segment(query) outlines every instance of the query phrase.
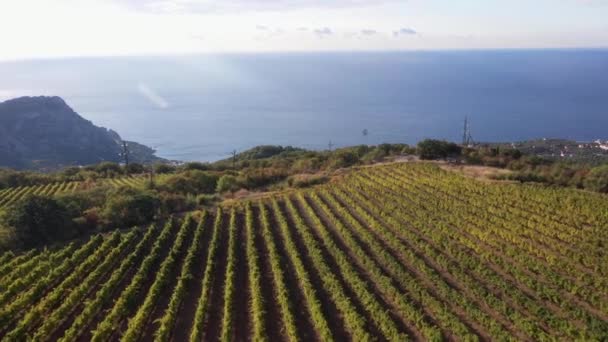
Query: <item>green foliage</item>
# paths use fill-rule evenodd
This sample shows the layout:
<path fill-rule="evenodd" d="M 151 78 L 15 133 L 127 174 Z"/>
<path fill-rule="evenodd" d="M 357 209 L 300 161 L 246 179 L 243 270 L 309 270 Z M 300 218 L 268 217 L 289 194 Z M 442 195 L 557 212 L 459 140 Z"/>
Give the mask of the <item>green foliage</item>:
<path fill-rule="evenodd" d="M 155 173 L 160 174 L 167 174 L 175 172 L 178 169 L 174 166 L 169 164 L 163 163 L 158 163 L 160 164 L 155 164 L 153 167 Z"/>
<path fill-rule="evenodd" d="M 139 163 L 129 163 L 129 165 L 126 165 L 124 168 L 124 172 L 127 174 L 141 174 L 145 172 L 146 170 L 145 166 Z"/>
<path fill-rule="evenodd" d="M 586 178 L 585 177 L 584 184 L 585 188 L 590 190 L 604 193 L 608 193 L 608 165 L 604 165 L 602 166 L 596 167 L 591 170 Z"/>
<path fill-rule="evenodd" d="M 273 157 L 284 157 L 290 154 L 300 153 L 306 151 L 299 148 L 295 148 L 291 146 L 285 146 L 265 145 L 261 145 L 240 153 L 236 155 L 237 161 L 247 161 L 270 158 Z M 226 162 L 230 162 L 233 160 L 230 159 Z"/>
<path fill-rule="evenodd" d="M 202 171 L 206 171 L 210 169 L 210 165 L 206 163 L 194 162 L 191 162 L 184 164 L 182 167 L 183 170 L 188 171 L 195 170 Z"/>
<path fill-rule="evenodd" d="M 330 180 L 327 176 L 321 175 L 295 175 L 288 178 L 288 185 L 297 188 L 304 188 L 325 183 Z"/>
<path fill-rule="evenodd" d="M 328 161 L 327 168 L 334 170 L 336 169 L 349 167 L 354 165 L 359 162 L 359 158 L 356 152 L 349 150 L 338 150 L 330 156 Z"/>
<path fill-rule="evenodd" d="M 23 171 L 16 171 L 9 169 L 0 168 L 0 189 L 11 187 L 24 186 L 43 184 L 47 184 L 56 180 L 51 175 L 33 172 Z"/>
<path fill-rule="evenodd" d="M 238 183 L 236 177 L 229 175 L 224 175 L 219 179 L 217 183 L 216 192 L 220 193 L 229 192 L 233 192 L 239 189 Z"/>
<path fill-rule="evenodd" d="M 439 140 L 429 139 L 425 139 L 417 144 L 417 153 L 421 159 L 438 159 L 445 158 L 453 156 L 460 156 L 462 148 L 456 144 L 450 142 Z"/>
<path fill-rule="evenodd" d="M 239 176 L 237 179 L 237 183 L 242 186 L 248 189 L 253 189 L 265 186 L 284 180 L 288 175 L 288 171 L 283 168 L 248 168 L 241 171 Z"/>
<path fill-rule="evenodd" d="M 164 215 L 168 215 L 172 213 L 177 213 L 194 210 L 197 204 L 195 196 L 189 195 L 185 195 L 177 193 L 163 192 L 159 193 L 161 205 L 160 211 Z"/>
<path fill-rule="evenodd" d="M 197 196 L 196 197 L 196 204 L 202 206 L 208 206 L 213 205 L 219 201 L 221 201 L 221 197 L 216 194 L 201 194 Z"/>
<path fill-rule="evenodd" d="M 162 190 L 170 192 L 175 192 L 185 194 L 197 194 L 202 193 L 209 194 L 214 192 L 218 182 L 219 176 L 213 173 L 196 170 L 191 170 L 178 174 L 169 176 L 162 181 L 158 186 Z"/>
<path fill-rule="evenodd" d="M 156 192 L 135 189 L 130 187 L 124 187 L 111 191 L 103 207 L 102 213 L 103 217 L 110 226 L 133 226 L 145 223 L 151 221 L 159 211 L 161 204 L 160 199 Z"/>
<path fill-rule="evenodd" d="M 95 171 L 101 174 L 103 177 L 108 178 L 115 177 L 123 174 L 123 171 L 119 164 L 111 162 L 103 162 L 101 163 L 93 166 L 87 167 L 84 169 Z"/>
<path fill-rule="evenodd" d="M 71 221 L 70 212 L 68 208 L 56 199 L 44 196 L 33 195 L 28 196 L 12 205 L 9 209 L 5 211 L 0 219 L 0 225 L 13 232 L 17 243 L 24 248 L 30 248 L 51 243 L 55 241 L 68 239 L 74 236 L 73 225 Z"/>

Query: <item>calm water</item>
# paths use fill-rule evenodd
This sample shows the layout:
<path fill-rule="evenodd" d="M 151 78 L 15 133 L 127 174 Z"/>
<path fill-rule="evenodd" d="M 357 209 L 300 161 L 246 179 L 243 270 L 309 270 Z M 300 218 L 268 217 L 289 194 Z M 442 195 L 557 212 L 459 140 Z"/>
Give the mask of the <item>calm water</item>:
<path fill-rule="evenodd" d="M 0 63 L 0 99 L 25 95 L 59 95 L 79 113 L 96 124 L 114 129 L 124 137 L 156 148 L 161 157 L 184 160 L 214 160 L 225 157 L 233 149 L 241 150 L 260 144 L 283 144 L 318 149 L 326 148 L 330 140 L 337 146 L 367 143 L 396 142 L 414 143 L 422 138 L 431 137 L 459 140 L 465 115 L 471 119 L 474 138 L 479 141 L 505 141 L 544 137 L 560 137 L 581 140 L 608 139 L 608 50 L 552 51 L 511 51 L 285 54 L 75 59 Z M 369 130 L 369 136 L 363 136 L 362 129 Z"/>

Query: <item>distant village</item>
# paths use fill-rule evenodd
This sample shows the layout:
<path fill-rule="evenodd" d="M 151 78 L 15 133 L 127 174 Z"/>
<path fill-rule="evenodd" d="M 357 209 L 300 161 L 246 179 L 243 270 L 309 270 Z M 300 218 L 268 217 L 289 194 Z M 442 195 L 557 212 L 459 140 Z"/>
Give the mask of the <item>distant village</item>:
<path fill-rule="evenodd" d="M 496 144 L 489 144 L 493 146 L 517 148 L 524 153 L 528 154 L 532 154 L 540 157 L 554 159 L 566 159 L 579 162 L 603 162 L 608 161 L 608 140 L 603 141 L 599 139 L 591 142 L 579 142 L 571 140 L 561 139 L 552 139 L 544 138 L 542 139 L 533 140 L 504 144 L 500 143 Z"/>

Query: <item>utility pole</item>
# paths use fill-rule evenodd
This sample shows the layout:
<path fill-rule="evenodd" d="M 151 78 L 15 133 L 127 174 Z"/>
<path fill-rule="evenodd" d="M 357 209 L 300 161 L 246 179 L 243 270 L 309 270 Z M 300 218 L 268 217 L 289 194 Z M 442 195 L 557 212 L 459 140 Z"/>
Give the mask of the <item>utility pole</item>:
<path fill-rule="evenodd" d="M 331 140 L 330 140 L 328 144 L 329 151 L 332 151 L 332 149 L 334 145 Z"/>
<path fill-rule="evenodd" d="M 234 170 L 236 170 L 236 160 L 237 152 L 238 151 L 234 150 L 232 152 L 233 169 Z"/>
<path fill-rule="evenodd" d="M 463 146 L 467 146 L 468 144 L 467 140 L 468 132 L 468 118 L 466 115 L 465 117 L 463 131 L 462 144 Z"/>
<path fill-rule="evenodd" d="M 149 181 L 150 188 L 155 188 L 155 173 L 154 168 L 152 165 L 151 170 L 149 176 L 150 176 Z"/>
<path fill-rule="evenodd" d="M 129 158 L 129 154 L 128 147 L 127 143 L 123 140 L 122 142 L 123 152 L 122 152 L 125 164 L 125 169 L 128 175 Z"/>
<path fill-rule="evenodd" d="M 467 116 L 465 116 L 463 132 L 462 145 L 466 147 L 474 143 L 473 140 L 470 127 L 470 124 Z"/>

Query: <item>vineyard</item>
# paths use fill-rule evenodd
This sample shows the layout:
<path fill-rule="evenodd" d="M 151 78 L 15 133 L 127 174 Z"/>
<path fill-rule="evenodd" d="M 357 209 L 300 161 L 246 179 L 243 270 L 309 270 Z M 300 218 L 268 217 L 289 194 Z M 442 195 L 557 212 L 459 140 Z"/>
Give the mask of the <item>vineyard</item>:
<path fill-rule="evenodd" d="M 202 341 L 267 341 L 354 340 L 358 341 L 457 340 L 607 340 L 608 332 L 608 199 L 602 195 L 573 190 L 509 184 L 483 183 L 429 164 L 404 163 L 362 168 L 326 185 L 190 214 L 153 225 L 98 236 L 57 249 L 34 250 L 14 256 L 11 252 L 0 256 L 0 337 L 7 341 Z M 32 191 L 56 193 L 75 187 L 68 183 L 37 188 L 23 188 L 0 192 L 0 207 Z"/>
<path fill-rule="evenodd" d="M 92 186 L 105 185 L 112 187 L 129 186 L 141 186 L 145 183 L 146 178 L 142 176 L 136 177 L 125 177 L 101 179 L 90 184 L 79 181 L 71 181 L 51 183 L 43 185 L 25 186 L 6 188 L 0 190 L 0 208 L 8 206 L 25 197 L 28 195 L 41 195 L 52 196 L 75 192 L 77 190 Z"/>

